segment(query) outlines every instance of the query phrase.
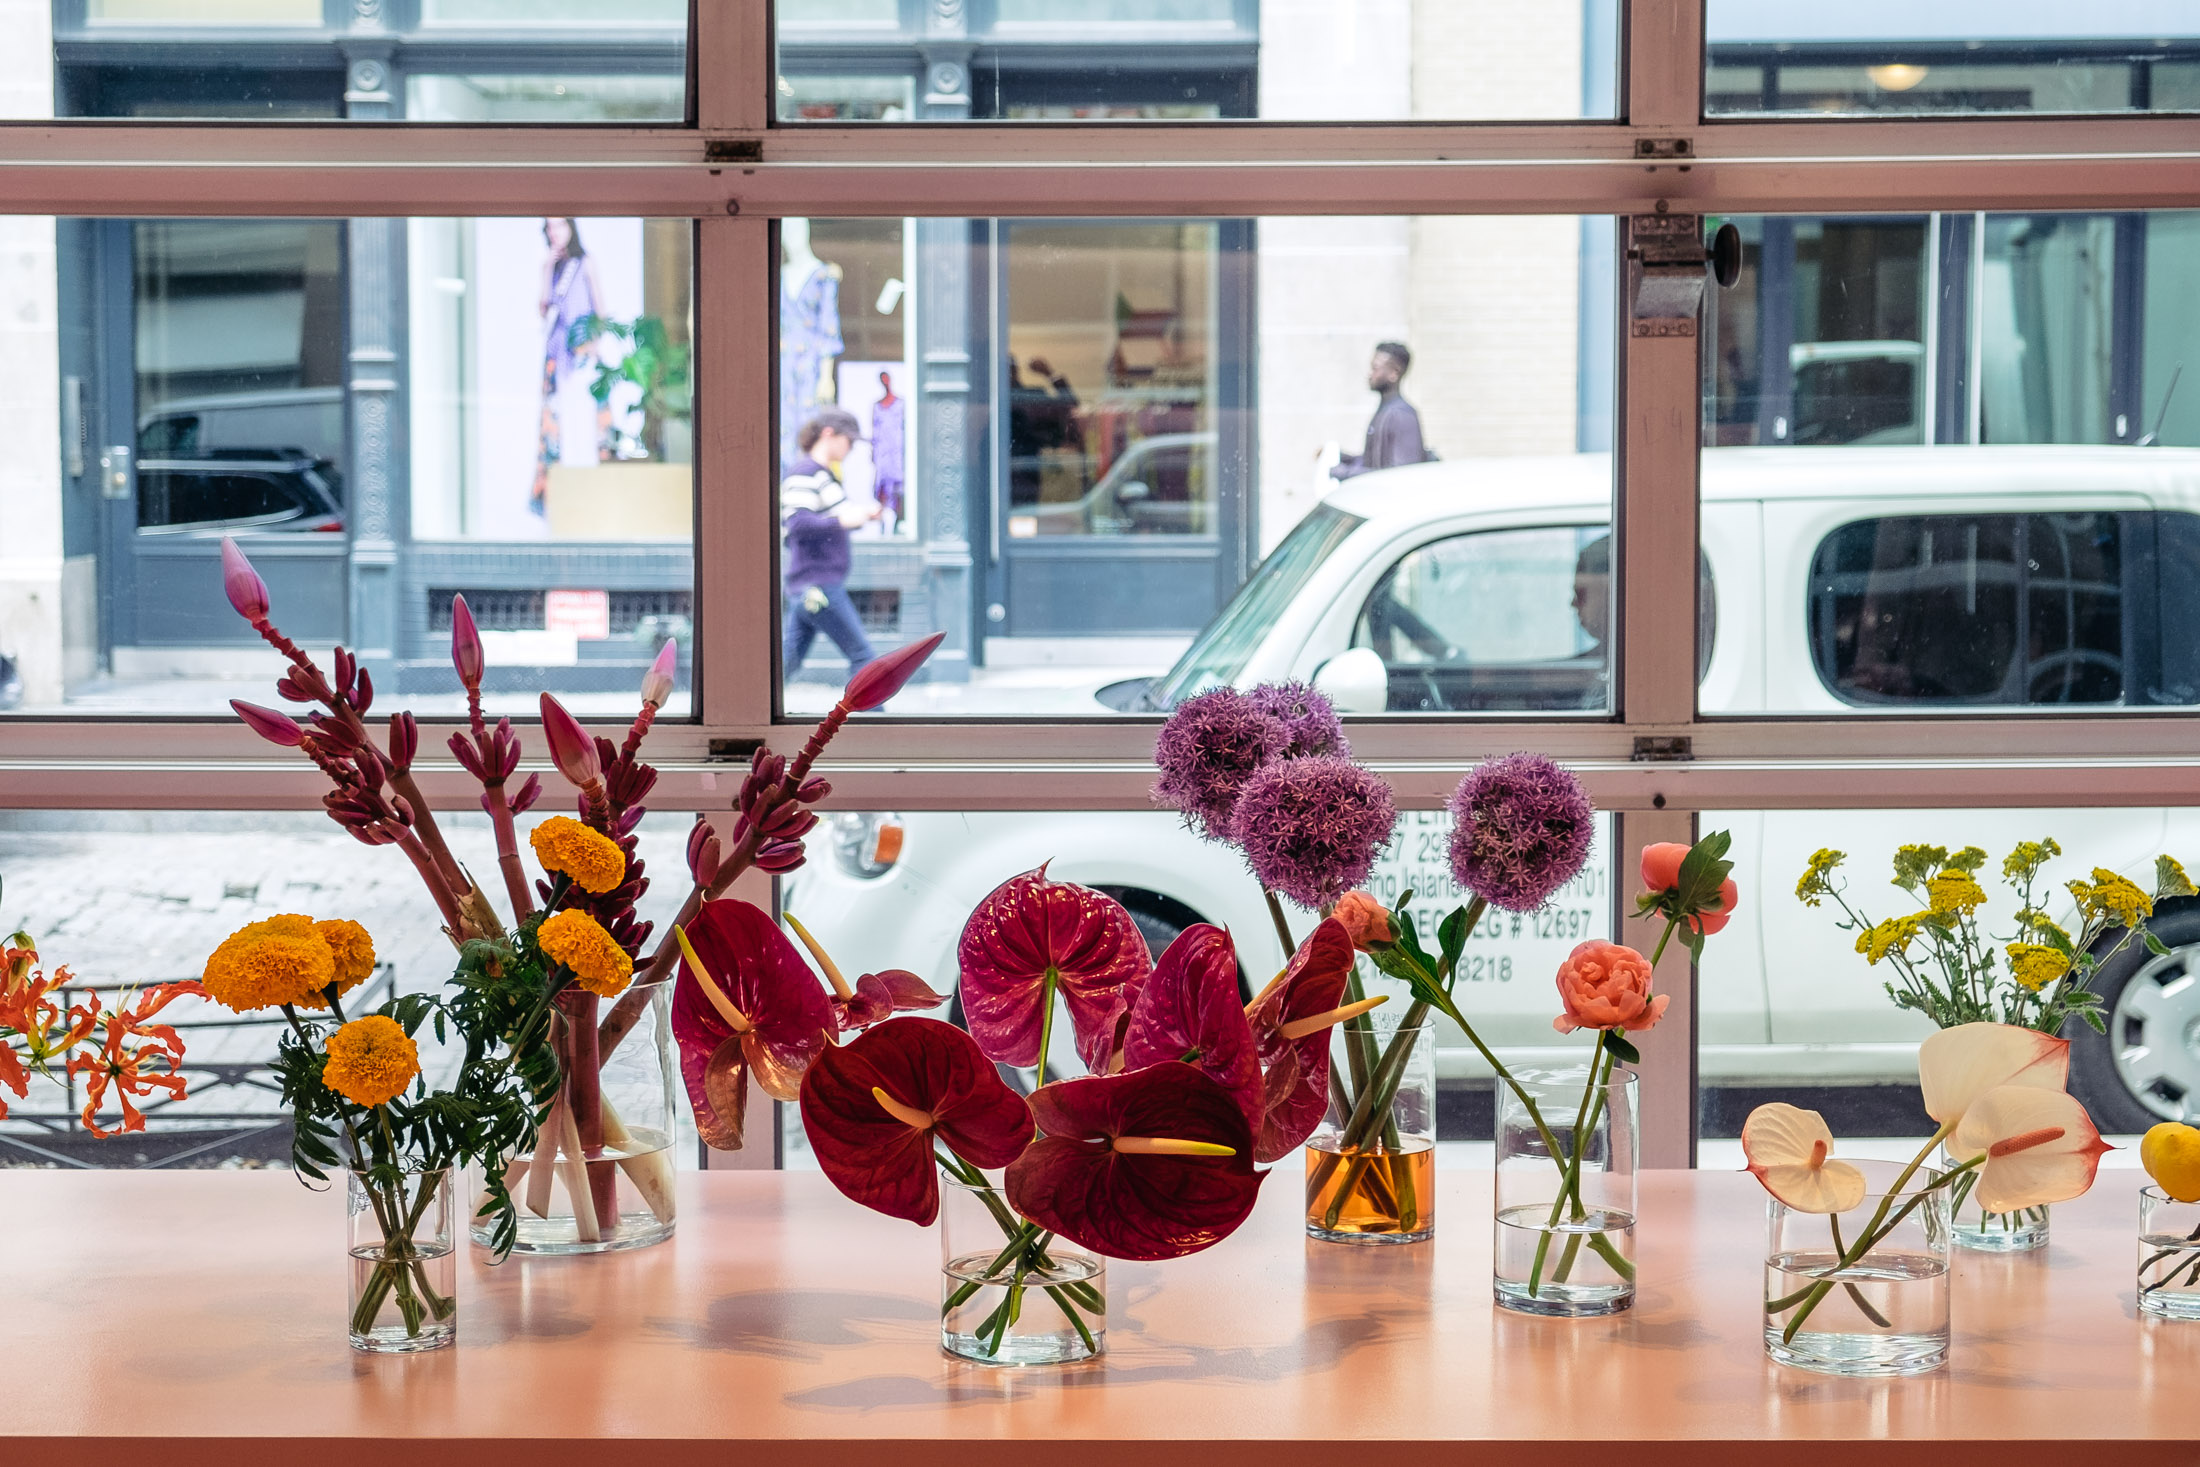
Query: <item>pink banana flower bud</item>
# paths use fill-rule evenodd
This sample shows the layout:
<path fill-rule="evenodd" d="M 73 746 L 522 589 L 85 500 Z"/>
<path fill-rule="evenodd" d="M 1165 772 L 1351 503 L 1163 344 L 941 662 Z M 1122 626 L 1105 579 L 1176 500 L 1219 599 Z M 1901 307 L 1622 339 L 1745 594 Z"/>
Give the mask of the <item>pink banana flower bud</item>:
<path fill-rule="evenodd" d="M 286 747 L 299 747 L 307 732 L 301 725 L 283 713 L 237 700 L 231 700 L 231 707 L 245 724 L 262 737 L 273 743 Z"/>
<path fill-rule="evenodd" d="M 539 799 L 542 787 L 539 775 L 530 773 L 510 802 L 510 807 L 515 815 L 526 813 Z"/>
<path fill-rule="evenodd" d="M 449 737 L 448 745 L 460 766 L 476 779 L 485 781 L 487 776 L 479 753 L 470 735 L 455 733 Z"/>
<path fill-rule="evenodd" d="M 238 614 L 256 626 L 265 625 L 270 609 L 270 601 L 266 587 L 245 556 L 230 537 L 224 536 L 221 545 L 225 591 L 230 602 Z"/>
<path fill-rule="evenodd" d="M 799 841 L 774 841 L 760 847 L 754 859 L 754 866 L 772 874 L 784 874 L 800 867 L 805 861 L 805 849 Z"/>
<path fill-rule="evenodd" d="M 355 712 L 363 714 L 372 706 L 374 693 L 371 676 L 366 668 L 362 667 L 358 670 L 352 697 L 352 704 Z"/>
<path fill-rule="evenodd" d="M 462 594 L 453 596 L 451 654 L 454 667 L 463 686 L 471 693 L 479 690 L 485 667 L 482 643 L 474 620 Z"/>
<path fill-rule="evenodd" d="M 829 782 L 822 778 L 814 777 L 805 781 L 796 792 L 795 799 L 806 804 L 814 804 L 824 799 L 830 794 L 832 787 Z"/>
<path fill-rule="evenodd" d="M 358 669 L 356 657 L 346 648 L 340 645 L 333 649 L 332 660 L 336 691 L 346 696 L 351 694 Z"/>
<path fill-rule="evenodd" d="M 541 720 L 553 763 L 572 785 L 584 789 L 601 782 L 601 766 L 595 740 L 551 694 L 543 693 L 540 699 Z"/>
<path fill-rule="evenodd" d="M 667 702 L 673 691 L 678 658 L 678 642 L 669 638 L 659 651 L 641 685 L 641 701 L 652 708 L 660 708 Z"/>
<path fill-rule="evenodd" d="M 879 708 L 901 690 L 944 639 L 944 632 L 939 632 L 880 657 L 860 669 L 847 683 L 840 703 L 855 711 L 869 711 Z"/>
<path fill-rule="evenodd" d="M 388 742 L 388 752 L 392 767 L 400 773 L 408 771 L 416 755 L 418 746 L 418 725 L 413 715 L 407 711 L 391 714 Z"/>
<path fill-rule="evenodd" d="M 687 858 L 694 884 L 707 889 L 715 880 L 721 867 L 722 850 L 717 836 L 708 821 L 699 818 L 692 826 L 687 844 Z"/>

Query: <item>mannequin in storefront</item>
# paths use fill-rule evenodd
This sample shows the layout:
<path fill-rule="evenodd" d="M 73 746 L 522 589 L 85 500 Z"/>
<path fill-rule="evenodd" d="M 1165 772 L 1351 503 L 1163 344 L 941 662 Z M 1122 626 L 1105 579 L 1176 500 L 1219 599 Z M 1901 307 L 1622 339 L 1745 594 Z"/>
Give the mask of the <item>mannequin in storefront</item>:
<path fill-rule="evenodd" d="M 794 435 L 818 405 L 836 401 L 835 365 L 844 348 L 838 300 L 841 269 L 814 254 L 809 219 L 788 217 L 780 226 L 783 259 L 780 304 L 780 434 L 783 472 L 801 455 Z"/>

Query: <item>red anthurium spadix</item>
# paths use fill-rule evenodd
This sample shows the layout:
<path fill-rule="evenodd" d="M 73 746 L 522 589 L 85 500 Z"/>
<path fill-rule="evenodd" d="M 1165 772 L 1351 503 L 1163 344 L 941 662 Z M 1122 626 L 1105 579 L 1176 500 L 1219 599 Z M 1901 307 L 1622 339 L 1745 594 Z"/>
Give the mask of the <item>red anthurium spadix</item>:
<path fill-rule="evenodd" d="M 1262 1076 L 1254 1034 L 1240 1001 L 1236 952 L 1227 933 L 1208 924 L 1196 924 L 1184 930 L 1165 951 L 1133 1001 L 1123 1045 L 1124 1068 L 1136 1070 L 1171 1059 L 1188 1063 L 1235 1096 L 1253 1128 L 1260 1125 L 1263 1107 Z"/>
<path fill-rule="evenodd" d="M 1152 967 L 1148 947 L 1128 911 L 1107 895 L 1072 883 L 1049 881 L 1043 867 L 1009 879 L 985 898 L 970 917 L 959 942 L 960 988 L 968 1029 L 990 1059 L 1015 1066 L 1038 1065 L 1043 1040 L 1051 1046 L 1052 995 L 1058 992 L 1066 1002 L 1076 1033 L 1077 1048 L 1089 1069 L 1105 1070 L 1121 1018 Z"/>
<path fill-rule="evenodd" d="M 1188 1064 L 1172 1060 L 1140 1070 L 1074 1079 L 1043 1086 L 1028 1101 L 1042 1134 L 1006 1171 L 1005 1186 L 1012 1206 L 1039 1225 L 1103 1255 L 1130 1260 L 1161 1260 L 1200 1251 L 1228 1236 L 1250 1214 L 1265 1174 L 1253 1171 L 1251 1130 L 1234 1095 Z"/>
<path fill-rule="evenodd" d="M 824 988 L 770 916 L 749 903 L 730 898 L 706 902 L 696 918 L 676 933 L 683 954 L 672 1001 L 672 1027 L 680 1048 L 681 1068 L 703 1141 L 728 1151 L 741 1148 L 748 1072 L 777 1100 L 797 1100 L 803 1075 L 837 1024 Z"/>
<path fill-rule="evenodd" d="M 1327 1109 L 1331 1033 L 1355 959 L 1354 945 L 1346 927 L 1332 917 L 1319 923 L 1295 952 L 1283 973 L 1256 997 L 1246 1012 L 1258 1049 L 1264 1085 L 1254 1156 L 1257 1162 L 1274 1162 L 1296 1150 L 1319 1126 Z"/>
<path fill-rule="evenodd" d="M 812 1061 L 799 1090 L 803 1124 L 820 1167 L 837 1188 L 853 1200 L 878 1211 L 926 1226 L 937 1217 L 939 1202 L 935 1144 L 981 1170 L 1006 1166 L 1022 1153 L 1033 1138 L 1034 1120 L 1024 1099 L 1002 1082 L 998 1071 L 963 1030 L 935 1019 L 902 1017 L 879 1023 L 843 1046 L 828 1046 Z"/>

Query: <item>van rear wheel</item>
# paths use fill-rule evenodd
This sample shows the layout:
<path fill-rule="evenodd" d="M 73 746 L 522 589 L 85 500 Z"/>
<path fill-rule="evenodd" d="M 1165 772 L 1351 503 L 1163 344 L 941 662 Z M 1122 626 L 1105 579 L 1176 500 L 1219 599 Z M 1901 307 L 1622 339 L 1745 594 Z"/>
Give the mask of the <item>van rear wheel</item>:
<path fill-rule="evenodd" d="M 2092 986 L 2102 997 L 2108 1032 L 2098 1033 L 2081 1019 L 2072 1019 L 2063 1032 L 2071 1042 L 2071 1092 L 2085 1104 L 2102 1131 L 2114 1134 L 2142 1133 L 2163 1120 L 2186 1120 L 2200 1113 L 2200 903 L 2182 902 L 2159 912 L 2149 928 L 2170 951 L 2159 957 L 2135 940 L 2099 969 Z"/>

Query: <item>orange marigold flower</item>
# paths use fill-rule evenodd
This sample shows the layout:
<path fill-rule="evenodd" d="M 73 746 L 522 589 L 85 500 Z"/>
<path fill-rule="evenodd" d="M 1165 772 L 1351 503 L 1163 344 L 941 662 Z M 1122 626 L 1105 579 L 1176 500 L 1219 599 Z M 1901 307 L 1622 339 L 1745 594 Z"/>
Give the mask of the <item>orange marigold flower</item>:
<path fill-rule="evenodd" d="M 570 817 L 558 816 L 543 821 L 530 833 L 530 842 L 541 865 L 550 872 L 566 875 L 587 892 L 598 896 L 611 891 L 625 879 L 626 853 L 607 836 Z"/>
<path fill-rule="evenodd" d="M 343 1024 L 326 1040 L 327 1057 L 322 1079 L 328 1088 L 359 1105 L 371 1108 L 402 1095 L 420 1071 L 417 1044 L 392 1017 L 372 1014 Z"/>
<path fill-rule="evenodd" d="M 580 986 L 602 997 L 615 997 L 625 989 L 632 975 L 632 959 L 591 915 L 575 910 L 559 911 L 544 921 L 536 933 L 537 944 L 545 954 L 571 971 Z"/>
<path fill-rule="evenodd" d="M 333 961 L 336 985 L 340 995 L 349 992 L 371 976 L 376 962 L 376 952 L 372 938 L 360 924 L 346 919 L 326 919 L 314 923 L 314 930 L 329 946 Z M 326 994 L 316 993 L 297 1001 L 297 1007 L 317 1010 L 327 1008 Z"/>
<path fill-rule="evenodd" d="M 309 916 L 284 914 L 247 925 L 224 941 L 208 959 L 203 976 L 205 992 L 216 1001 L 239 1013 L 286 1004 L 308 1004 L 337 979 L 334 953 Z"/>

